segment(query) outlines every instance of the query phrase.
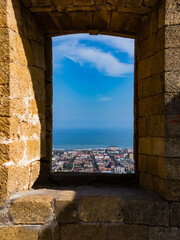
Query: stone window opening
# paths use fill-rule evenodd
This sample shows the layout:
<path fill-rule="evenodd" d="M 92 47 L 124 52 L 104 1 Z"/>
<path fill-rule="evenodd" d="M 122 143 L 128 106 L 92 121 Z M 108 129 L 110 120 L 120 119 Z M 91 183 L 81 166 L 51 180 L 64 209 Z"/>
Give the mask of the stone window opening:
<path fill-rule="evenodd" d="M 170 239 L 179 240 L 180 232 L 180 122 L 179 118 L 180 94 L 179 77 L 180 61 L 180 24 L 179 0 L 95 0 L 43 0 L 0 0 L 0 177 L 0 240 L 18 239 L 35 240 L 41 239 L 82 240 L 92 239 L 99 240 L 141 239 L 145 240 L 160 239 Z M 134 149 L 135 153 L 137 188 L 127 187 L 127 182 L 134 182 L 125 179 L 126 188 L 108 187 L 102 184 L 98 187 L 86 187 L 72 188 L 57 186 L 50 180 L 52 145 L 52 44 L 51 37 L 61 35 L 86 32 L 92 34 L 107 34 L 135 38 L 134 111 Z M 83 177 L 78 177 L 78 181 L 84 181 Z M 64 180 L 58 177 L 62 184 Z M 119 178 L 113 181 L 119 183 Z"/>
<path fill-rule="evenodd" d="M 54 48 L 53 65 L 53 71 L 56 78 L 53 81 L 53 88 L 57 97 L 53 97 L 53 105 L 54 103 L 53 112 L 53 116 L 55 113 L 55 125 L 53 135 L 54 133 L 58 141 L 63 142 L 63 133 L 66 134 L 62 127 L 63 127 L 65 123 L 65 130 L 67 127 L 65 121 L 63 121 L 59 115 L 62 110 L 58 110 L 65 106 L 61 106 L 61 101 L 66 101 L 65 99 L 60 101 L 59 97 L 63 90 L 58 86 L 60 81 L 65 81 L 66 77 L 59 72 L 58 66 L 61 64 L 61 72 L 66 71 L 66 67 L 67 63 L 64 63 L 63 59 L 67 59 L 66 55 L 68 55 L 68 59 L 73 59 L 73 55 L 71 58 L 71 54 L 75 54 L 74 58 L 80 58 L 83 63 L 87 65 L 88 61 L 82 57 L 77 54 L 77 50 L 73 47 L 75 43 L 79 47 L 81 51 L 82 46 L 84 50 L 94 51 L 94 54 L 100 53 L 99 59 L 102 55 L 108 58 L 113 58 L 119 68 L 114 76 L 114 73 L 106 73 L 104 69 L 97 69 L 97 63 L 94 61 L 93 67 L 91 66 L 93 70 L 93 75 L 97 80 L 94 82 L 98 81 L 99 77 L 97 75 L 98 71 L 100 74 L 100 80 L 101 82 L 106 80 L 106 78 L 111 79 L 111 84 L 113 87 L 113 81 L 117 81 L 122 82 L 126 82 L 127 87 L 126 91 L 129 91 L 129 93 L 127 101 L 129 101 L 129 97 L 133 102 L 133 90 L 128 90 L 133 88 L 133 83 L 131 83 L 133 78 L 134 66 L 133 68 L 134 62 L 133 60 L 134 56 L 134 43 L 133 39 L 128 39 L 110 36 L 102 35 L 91 35 L 83 34 L 79 35 L 75 34 L 69 35 L 61 36 L 58 38 L 52 38 Z M 57 179 L 59 178 L 58 182 L 63 184 L 72 185 L 76 183 L 81 185 L 84 184 L 95 184 L 99 183 L 108 184 L 112 183 L 117 184 L 122 184 L 122 179 L 126 179 L 125 181 L 123 180 L 123 185 L 126 182 L 135 181 L 135 174 L 120 173 L 116 173 L 116 171 L 111 171 L 111 174 L 103 172 L 101 173 L 93 164 L 93 170 L 87 172 L 83 170 L 76 172 L 76 170 L 69 170 L 69 172 L 63 170 L 58 172 L 58 162 L 54 161 L 52 164 L 52 178 Z M 77 65 L 76 67 L 71 63 L 68 62 L 69 67 L 68 68 L 72 67 L 72 71 L 74 71 L 76 77 Z M 129 113 L 133 110 L 131 104 L 128 105 L 129 111 L 128 113 L 128 117 L 132 118 L 133 113 Z M 80 134 L 82 129 L 77 127 L 79 123 L 77 121 L 75 126 L 76 130 L 76 134 Z M 75 123 L 71 121 L 71 126 L 69 123 L 69 131 L 73 132 L 73 127 Z M 88 120 L 83 120 L 81 125 L 90 126 Z M 86 69 L 87 76 L 92 70 L 81 66 L 81 70 L 82 68 Z M 79 85 L 79 79 L 75 79 L 71 84 L 73 87 L 76 81 Z M 96 145 L 93 141 L 88 147 L 84 147 L 84 149 L 91 149 L 90 145 Z M 66 81 L 67 87 L 71 88 L 68 77 Z M 102 124 L 107 124 L 107 118 L 101 120 Z M 111 175 L 127 174 L 127 176 L 122 176 L 120 177 Z M 118 90 L 119 94 L 123 94 L 124 92 L 121 88 Z M 85 105 L 87 110 L 92 101 Z M 82 83 L 85 89 L 89 83 Z M 80 87 L 76 90 L 77 86 L 75 84 L 75 90 L 76 92 L 80 91 Z M 73 148 L 72 144 L 71 149 L 77 152 L 77 147 Z M 108 68 L 106 71 L 110 71 L 109 67 L 105 64 L 104 68 Z M 97 121 L 95 117 L 94 119 L 96 124 L 95 128 L 97 128 Z M 64 47 L 68 51 L 65 55 L 64 51 Z M 120 104 L 114 103 L 117 104 L 117 108 L 121 108 Z M 125 144 L 122 139 L 120 139 L 121 144 Z M 74 107 L 78 109 L 79 105 L 76 104 Z M 121 129 L 128 128 L 121 125 Z M 124 64 L 124 69 L 122 69 L 121 64 Z M 88 131 L 93 131 L 92 126 Z M 93 148 L 98 150 L 98 145 Z M 125 115 L 122 109 L 121 115 Z M 87 153 L 92 154 L 93 147 L 92 150 Z M 63 68 L 63 64 L 65 64 L 65 71 Z M 121 52 L 121 55 L 117 54 L 117 52 Z M 80 73 L 79 78 L 83 78 Z M 68 149 L 64 148 L 64 151 L 68 151 Z M 96 46 L 98 42 L 101 45 Z M 86 93 L 86 99 L 89 93 Z M 91 44 L 87 45 L 90 40 Z M 59 119 L 57 124 L 56 118 Z M 79 67 L 77 71 L 81 71 Z M 84 72 L 85 70 L 82 70 L 82 75 Z M 69 117 L 65 120 L 69 121 Z M 126 136 L 122 136 L 125 140 Z M 133 162 L 129 158 L 129 162 Z M 131 135 L 130 134 L 127 130 L 127 134 Z M 57 132 L 60 134 L 57 137 Z M 97 73 L 94 72 L 96 68 Z M 64 115 L 66 115 L 66 109 L 65 111 Z M 120 126 L 115 129 L 118 130 Z M 61 131 L 58 130 L 60 126 Z M 60 154 L 60 151 L 57 153 L 55 154 Z M 130 164 L 134 167 L 133 163 Z M 73 62 L 77 62 L 74 59 Z M 95 95 L 94 98 L 98 98 Z M 116 134 L 113 131 L 112 134 Z M 131 137 L 133 139 L 133 133 Z M 130 138 L 128 144 L 131 141 Z M 53 152 L 57 152 L 58 149 Z M 105 176 L 99 176 L 103 174 Z M 126 101 L 125 99 L 121 102 Z M 118 42 L 120 44 L 117 46 Z M 131 53 L 129 52 L 131 48 Z M 129 147 L 127 146 L 123 145 L 125 147 Z M 128 123 L 130 124 L 128 126 L 133 124 Z M 108 50 L 105 48 L 109 48 Z M 77 96 L 74 100 L 76 100 Z M 71 105 L 74 103 L 73 101 Z M 120 119 L 120 121 L 124 121 Z M 129 122 L 131 121 L 127 119 Z M 64 178 L 64 180 L 60 179 Z M 98 99 L 97 102 L 98 105 Z M 101 142 L 98 143 L 101 144 Z M 117 150 L 120 151 L 120 149 Z M 54 156 L 57 157 L 57 155 Z M 80 177 L 80 179 L 77 178 Z"/>

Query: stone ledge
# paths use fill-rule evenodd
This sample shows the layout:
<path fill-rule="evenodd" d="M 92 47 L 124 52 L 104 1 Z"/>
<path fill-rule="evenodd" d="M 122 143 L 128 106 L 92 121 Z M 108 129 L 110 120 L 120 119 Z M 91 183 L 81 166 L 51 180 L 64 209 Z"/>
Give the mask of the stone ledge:
<path fill-rule="evenodd" d="M 116 188 L 103 188 L 89 187 L 83 186 L 85 187 L 79 187 L 72 189 L 65 189 L 61 188 L 53 189 L 47 189 L 31 190 L 17 196 L 13 196 L 10 200 L 9 214 L 13 224 L 21 224 L 25 225 L 32 224 L 42 224 L 54 221 L 61 224 L 82 222 L 87 223 L 95 222 L 102 223 L 120 223 L 153 226 L 169 226 L 169 203 L 162 200 L 154 194 L 138 189 Z"/>

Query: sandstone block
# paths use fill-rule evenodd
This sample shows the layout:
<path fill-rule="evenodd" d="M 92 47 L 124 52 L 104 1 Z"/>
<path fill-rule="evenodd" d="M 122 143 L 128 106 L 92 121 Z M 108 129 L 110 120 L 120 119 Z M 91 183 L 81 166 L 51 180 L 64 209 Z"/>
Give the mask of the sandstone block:
<path fill-rule="evenodd" d="M 139 139 L 139 153 L 146 154 L 152 154 L 158 156 L 165 156 L 165 138 L 157 137 L 142 137 L 140 138 Z"/>
<path fill-rule="evenodd" d="M 10 99 L 8 97 L 0 95 L 0 116 L 7 116 L 5 117 L 10 116 Z"/>
<path fill-rule="evenodd" d="M 180 157 L 180 142 L 179 138 L 168 138 L 166 141 L 166 145 L 165 143 L 166 149 L 166 157 L 176 157 L 176 158 Z"/>
<path fill-rule="evenodd" d="M 95 11 L 93 22 L 93 28 L 94 28 L 100 31 L 106 30 L 109 25 L 111 17 L 111 12 L 105 11 L 97 11 L 96 13 Z"/>
<path fill-rule="evenodd" d="M 153 191 L 153 176 L 150 174 L 140 172 L 139 186 L 144 189 L 151 191 Z"/>
<path fill-rule="evenodd" d="M 27 227 L 15 226 L 13 227 L 0 227 L 0 239 L 3 240 L 25 240 L 23 239 L 30 240 L 38 240 L 38 230 L 34 227 Z"/>
<path fill-rule="evenodd" d="M 180 98 L 180 94 L 178 93 L 166 93 L 165 96 L 166 110 L 166 114 L 169 115 L 179 115 L 179 110 Z"/>
<path fill-rule="evenodd" d="M 9 71 L 9 64 L 8 62 L 4 62 L 0 61 L 0 84 L 7 84 L 9 81 L 9 74 L 10 76 Z"/>
<path fill-rule="evenodd" d="M 165 89 L 164 84 L 164 73 L 159 74 L 155 75 L 154 75 L 145 79 L 142 80 L 142 96 L 144 97 L 151 96 L 159 94 L 164 93 Z"/>
<path fill-rule="evenodd" d="M 45 77 L 44 70 L 43 70 L 39 68 L 33 67 L 29 67 L 30 72 L 31 76 L 31 80 L 30 85 L 31 96 L 35 98 L 37 103 L 38 99 L 43 100 L 45 100 Z"/>
<path fill-rule="evenodd" d="M 159 239 L 164 240 L 169 239 L 174 240 L 178 240 L 180 235 L 179 229 L 175 228 L 168 228 L 152 227 L 154 228 L 149 228 L 149 240 Z"/>
<path fill-rule="evenodd" d="M 28 160 L 39 160 L 41 157 L 41 143 L 39 138 L 39 140 L 33 139 L 32 140 L 28 140 L 27 143 L 27 147 L 26 152 L 27 150 L 27 156 Z"/>
<path fill-rule="evenodd" d="M 147 124 L 146 117 L 142 117 L 138 119 L 138 135 L 141 136 L 146 136 L 147 134 Z"/>
<path fill-rule="evenodd" d="M 147 117 L 147 127 L 148 125 L 147 131 L 147 135 L 149 136 L 162 137 L 166 135 L 165 123 L 165 119 L 163 115 L 153 115 L 155 116 L 151 116 Z"/>
<path fill-rule="evenodd" d="M 0 117 L 0 136 L 1 140 L 3 138 L 9 138 L 10 132 L 10 119 L 6 117 Z"/>
<path fill-rule="evenodd" d="M 126 7 L 136 7 L 134 8 L 139 7 L 142 5 L 142 0 L 132 1 L 134 0 L 126 0 Z"/>
<path fill-rule="evenodd" d="M 156 0 L 144 0 L 143 2 L 145 6 L 152 7 L 154 7 L 158 1 Z"/>
<path fill-rule="evenodd" d="M 45 70 L 45 63 L 44 50 L 44 46 L 34 41 L 31 41 L 31 44 L 34 58 L 35 66 L 40 68 L 44 70 Z"/>
<path fill-rule="evenodd" d="M 170 179 L 175 179 L 180 180 L 180 159 L 178 158 L 160 158 L 160 177 Z"/>
<path fill-rule="evenodd" d="M 42 227 L 39 231 L 39 240 L 59 240 L 60 238 L 60 229 L 59 225 L 56 225 L 48 227 L 45 225 L 46 226 L 42 226 Z"/>
<path fill-rule="evenodd" d="M 151 70 L 151 75 L 153 75 L 161 73 L 165 71 L 165 62 L 167 61 L 165 57 L 165 53 L 164 48 L 163 50 L 155 54 L 151 59 L 151 64 L 150 62 Z"/>
<path fill-rule="evenodd" d="M 165 47 L 167 48 L 171 47 L 174 48 L 179 48 L 180 46 L 179 40 L 180 30 L 180 25 L 177 25 L 173 26 L 166 26 L 165 31 Z"/>
<path fill-rule="evenodd" d="M 180 74 L 179 70 L 178 72 L 171 71 L 173 72 L 165 72 L 165 91 L 167 92 L 176 93 L 180 92 Z"/>
<path fill-rule="evenodd" d="M 92 225 L 74 224 L 68 224 L 66 225 L 62 225 L 61 228 L 61 240 L 67 240 L 71 239 L 76 240 L 82 239 L 80 240 L 85 240 L 89 239 L 98 240 L 106 239 L 107 237 L 106 233 L 107 229 L 107 227 L 102 225 Z"/>
<path fill-rule="evenodd" d="M 149 57 L 139 62 L 138 67 L 138 79 L 141 79 L 146 78 L 151 76 L 151 58 L 153 57 Z"/>
<path fill-rule="evenodd" d="M 154 175 L 158 175 L 159 177 L 159 171 L 161 167 L 163 167 L 162 165 L 160 168 L 160 162 L 159 157 L 150 155 L 144 155 L 140 154 L 138 158 L 138 162 L 139 170 L 145 173 L 148 173 Z"/>
<path fill-rule="evenodd" d="M 73 0 L 53 0 L 53 3 L 57 6 L 65 6 L 72 5 L 73 4 Z"/>
<path fill-rule="evenodd" d="M 11 63 L 10 66 L 10 96 L 12 97 L 19 98 L 15 101 L 17 101 L 23 98 L 24 97 L 28 97 L 30 94 L 30 88 L 29 90 L 31 78 L 30 73 L 28 67 L 20 65 L 21 64 Z"/>
<path fill-rule="evenodd" d="M 40 173 L 40 161 L 35 161 L 37 162 L 33 162 L 30 166 L 30 173 L 29 184 L 28 188 L 31 188 L 38 178 Z"/>
<path fill-rule="evenodd" d="M 158 28 L 160 29 L 165 26 L 165 8 L 164 4 L 163 4 L 159 6 L 158 11 Z"/>
<path fill-rule="evenodd" d="M 170 205 L 170 225 L 173 226 L 180 227 L 180 203 L 178 202 L 172 202 Z"/>
<path fill-rule="evenodd" d="M 124 223 L 139 224 L 153 225 L 160 226 L 168 226 L 169 222 L 169 206 L 167 202 L 160 201 L 156 201 L 152 200 L 153 201 L 133 200 L 128 200 L 125 202 L 124 211 Z"/>
<path fill-rule="evenodd" d="M 45 223 L 48 219 L 52 217 L 53 212 L 51 202 L 52 204 L 52 197 L 50 196 L 30 196 L 26 197 L 23 197 L 13 201 L 10 207 L 9 211 L 13 220 L 15 224 L 41 224 Z"/>
<path fill-rule="evenodd" d="M 125 6 L 125 1 L 123 0 L 107 0 L 107 3 L 109 3 L 113 5 L 116 5 L 120 7 Z"/>
<path fill-rule="evenodd" d="M 55 206 L 56 218 L 59 224 L 60 223 L 74 223 L 78 221 L 78 204 L 76 202 L 62 201 L 57 199 L 55 203 Z"/>
<path fill-rule="evenodd" d="M 179 5 L 177 1 L 171 0 L 167 0 L 165 6 L 165 25 L 176 25 L 180 24 L 180 18 L 179 9 Z"/>
<path fill-rule="evenodd" d="M 93 5 L 94 4 L 94 0 L 73 0 L 73 4 L 76 5 Z"/>
<path fill-rule="evenodd" d="M 1 54 L 0 58 L 0 62 L 8 62 L 10 60 L 9 53 L 9 42 L 6 40 L 9 39 L 9 29 L 5 28 L 0 28 L 0 50 Z"/>
<path fill-rule="evenodd" d="M 7 194 L 7 189 L 8 173 L 7 168 L 1 166 L 0 169 L 0 177 L 1 175 L 0 182 L 0 206 L 3 205 L 5 205 L 7 197 L 8 197 Z"/>
<path fill-rule="evenodd" d="M 30 43 L 28 39 L 24 38 L 18 34 L 13 31 L 10 31 L 9 35 L 10 39 L 10 61 L 15 62 L 17 62 L 22 65 L 33 65 L 34 63 L 33 55 L 32 50 Z"/>
<path fill-rule="evenodd" d="M 99 197 L 84 197 L 82 201 L 81 208 L 81 214 L 80 216 L 81 220 L 87 222 L 87 221 L 92 222 L 122 222 L 123 220 L 123 205 L 122 200 L 121 198 Z"/>
<path fill-rule="evenodd" d="M 142 240 L 146 240 L 148 239 L 148 235 L 147 228 L 146 226 L 140 226 L 136 225 L 122 224 L 124 225 L 110 226 L 108 228 L 108 240 L 119 240 L 123 239 L 130 240 L 137 240 L 135 239 Z"/>
<path fill-rule="evenodd" d="M 155 34 L 152 35 L 148 38 L 144 40 L 143 40 L 138 44 L 140 44 L 139 49 L 140 47 L 140 56 L 141 60 L 148 57 L 153 55 L 155 52 Z"/>
<path fill-rule="evenodd" d="M 51 6 L 52 2 L 51 4 L 51 0 L 31 0 L 32 6 L 35 7 L 42 7 Z"/>
<path fill-rule="evenodd" d="M 9 165 L 11 166 L 6 166 L 0 167 L 0 173 L 1 177 L 0 184 L 0 205 L 3 205 L 10 195 L 17 192 L 22 192 L 28 190 L 29 178 L 29 165 L 25 166 L 19 166 Z"/>
<path fill-rule="evenodd" d="M 23 159 L 25 152 L 26 146 L 25 148 L 25 143 L 26 142 L 22 141 L 16 140 L 18 141 L 15 141 L 9 144 L 10 146 L 10 152 L 9 157 L 10 155 L 10 160 L 14 160 L 12 161 L 17 162 Z"/>
<path fill-rule="evenodd" d="M 180 48 L 167 48 L 169 49 L 165 49 L 165 71 L 179 71 L 180 67 L 180 60 L 179 62 L 180 56 L 179 58 L 180 54 Z"/>
<path fill-rule="evenodd" d="M 170 116 L 166 116 L 166 126 L 167 136 L 170 137 L 179 137 L 180 135 L 180 126 L 179 121 L 180 123 L 180 119 L 179 115 L 168 115 Z"/>
<path fill-rule="evenodd" d="M 114 31 L 122 31 L 122 30 L 126 24 L 129 19 L 129 15 L 125 14 L 127 15 L 123 15 L 122 13 L 117 12 L 113 12 L 111 20 L 110 29 L 112 29 Z"/>

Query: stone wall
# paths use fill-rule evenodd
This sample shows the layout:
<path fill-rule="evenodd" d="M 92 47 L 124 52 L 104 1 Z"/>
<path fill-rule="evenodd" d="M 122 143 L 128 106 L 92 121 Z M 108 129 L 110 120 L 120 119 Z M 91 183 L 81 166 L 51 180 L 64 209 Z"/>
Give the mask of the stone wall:
<path fill-rule="evenodd" d="M 180 80 L 179 76 L 180 44 L 179 42 L 180 30 L 179 26 L 180 22 L 180 13 L 177 1 L 168 0 L 164 2 L 148 16 L 144 16 L 141 27 L 137 33 L 136 46 L 137 77 L 136 84 L 138 101 L 137 102 L 137 124 L 139 140 L 138 141 L 138 167 L 140 182 L 140 186 L 159 193 L 164 198 L 171 200 L 180 200 L 180 120 L 179 118 L 180 110 L 179 106 L 180 102 Z"/>
<path fill-rule="evenodd" d="M 4 204 L 5 199 L 15 192 L 28 190 L 34 183 L 38 177 L 40 169 L 40 159 L 46 158 L 46 149 L 45 144 L 46 128 L 45 115 L 46 107 L 45 84 L 45 69 L 44 46 L 44 35 L 39 25 L 34 16 L 27 10 L 23 6 L 19 1 L 2 0 L 0 4 L 0 14 L 1 18 L 0 25 L 0 86 L 1 93 L 0 98 L 1 103 L 0 110 L 0 171 L 1 175 L 0 188 L 0 204 Z"/>
<path fill-rule="evenodd" d="M 0 218 L 3 223 L 0 227 L 0 240 L 23 240 L 21 239 L 29 240 L 72 240 L 70 239 L 78 240 L 80 239 L 85 240 L 89 239 L 100 240 L 164 240 L 168 239 L 173 240 L 179 240 L 180 232 L 179 226 L 180 214 L 178 211 L 177 203 L 173 204 L 162 200 L 155 195 L 141 190 L 137 190 L 117 188 L 94 188 L 81 187 L 71 190 L 53 189 L 31 190 L 25 194 L 14 196 L 10 199 L 7 207 L 3 209 L 3 214 L 0 213 Z"/>
<path fill-rule="evenodd" d="M 0 239 L 60 239 L 101 239 L 110 240 L 127 239 L 131 240 L 140 239 L 170 239 L 174 240 L 179 239 L 180 185 L 180 82 L 179 74 L 180 46 L 179 40 L 180 30 L 180 0 L 164 0 L 160 1 L 140 0 L 136 1 L 130 0 L 87 0 L 44 0 L 17 0 L 1 0 L 0 5 L 0 177 L 0 220 L 2 224 L 0 228 Z M 121 36 L 130 36 L 136 39 L 134 98 L 134 113 L 135 119 L 134 142 L 136 169 L 136 174 L 139 179 L 139 186 L 147 191 L 140 192 L 131 188 L 127 190 L 115 188 L 113 193 L 104 187 L 98 188 L 98 194 L 91 193 L 91 188 L 87 186 L 88 194 L 74 192 L 70 201 L 64 198 L 63 191 L 57 188 L 53 190 L 51 184 L 47 187 L 52 190 L 29 190 L 37 180 L 47 180 L 50 173 L 52 145 L 52 47 L 51 36 L 78 32 L 103 33 Z M 148 194 L 149 190 L 158 194 L 163 200 L 155 195 Z M 71 196 L 71 192 L 67 190 L 66 194 Z"/>

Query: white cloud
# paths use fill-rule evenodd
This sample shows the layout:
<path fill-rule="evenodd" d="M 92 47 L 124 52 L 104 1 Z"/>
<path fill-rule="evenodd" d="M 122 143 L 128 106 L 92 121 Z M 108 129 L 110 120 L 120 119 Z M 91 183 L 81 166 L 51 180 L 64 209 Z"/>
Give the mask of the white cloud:
<path fill-rule="evenodd" d="M 102 97 L 104 96 L 100 97 L 100 95 L 97 99 L 98 102 L 106 102 L 111 100 L 111 98 L 109 97 Z"/>
<path fill-rule="evenodd" d="M 55 43 L 55 47 L 53 49 L 55 68 L 63 58 L 68 58 L 75 62 L 80 64 L 82 66 L 85 64 L 89 64 L 94 67 L 100 72 L 108 76 L 118 77 L 128 73 L 133 72 L 133 68 L 134 68 L 133 64 L 124 63 L 122 62 L 110 52 L 106 52 L 99 48 L 91 47 L 81 43 L 82 40 L 86 40 L 100 42 L 113 48 L 117 51 L 122 51 L 127 53 L 131 57 L 133 57 L 133 41 L 130 39 L 125 39 L 117 37 L 104 36 L 100 35 L 96 36 L 90 36 L 86 34 L 80 34 L 76 35 L 66 36 L 59 37 L 54 39 Z"/>

